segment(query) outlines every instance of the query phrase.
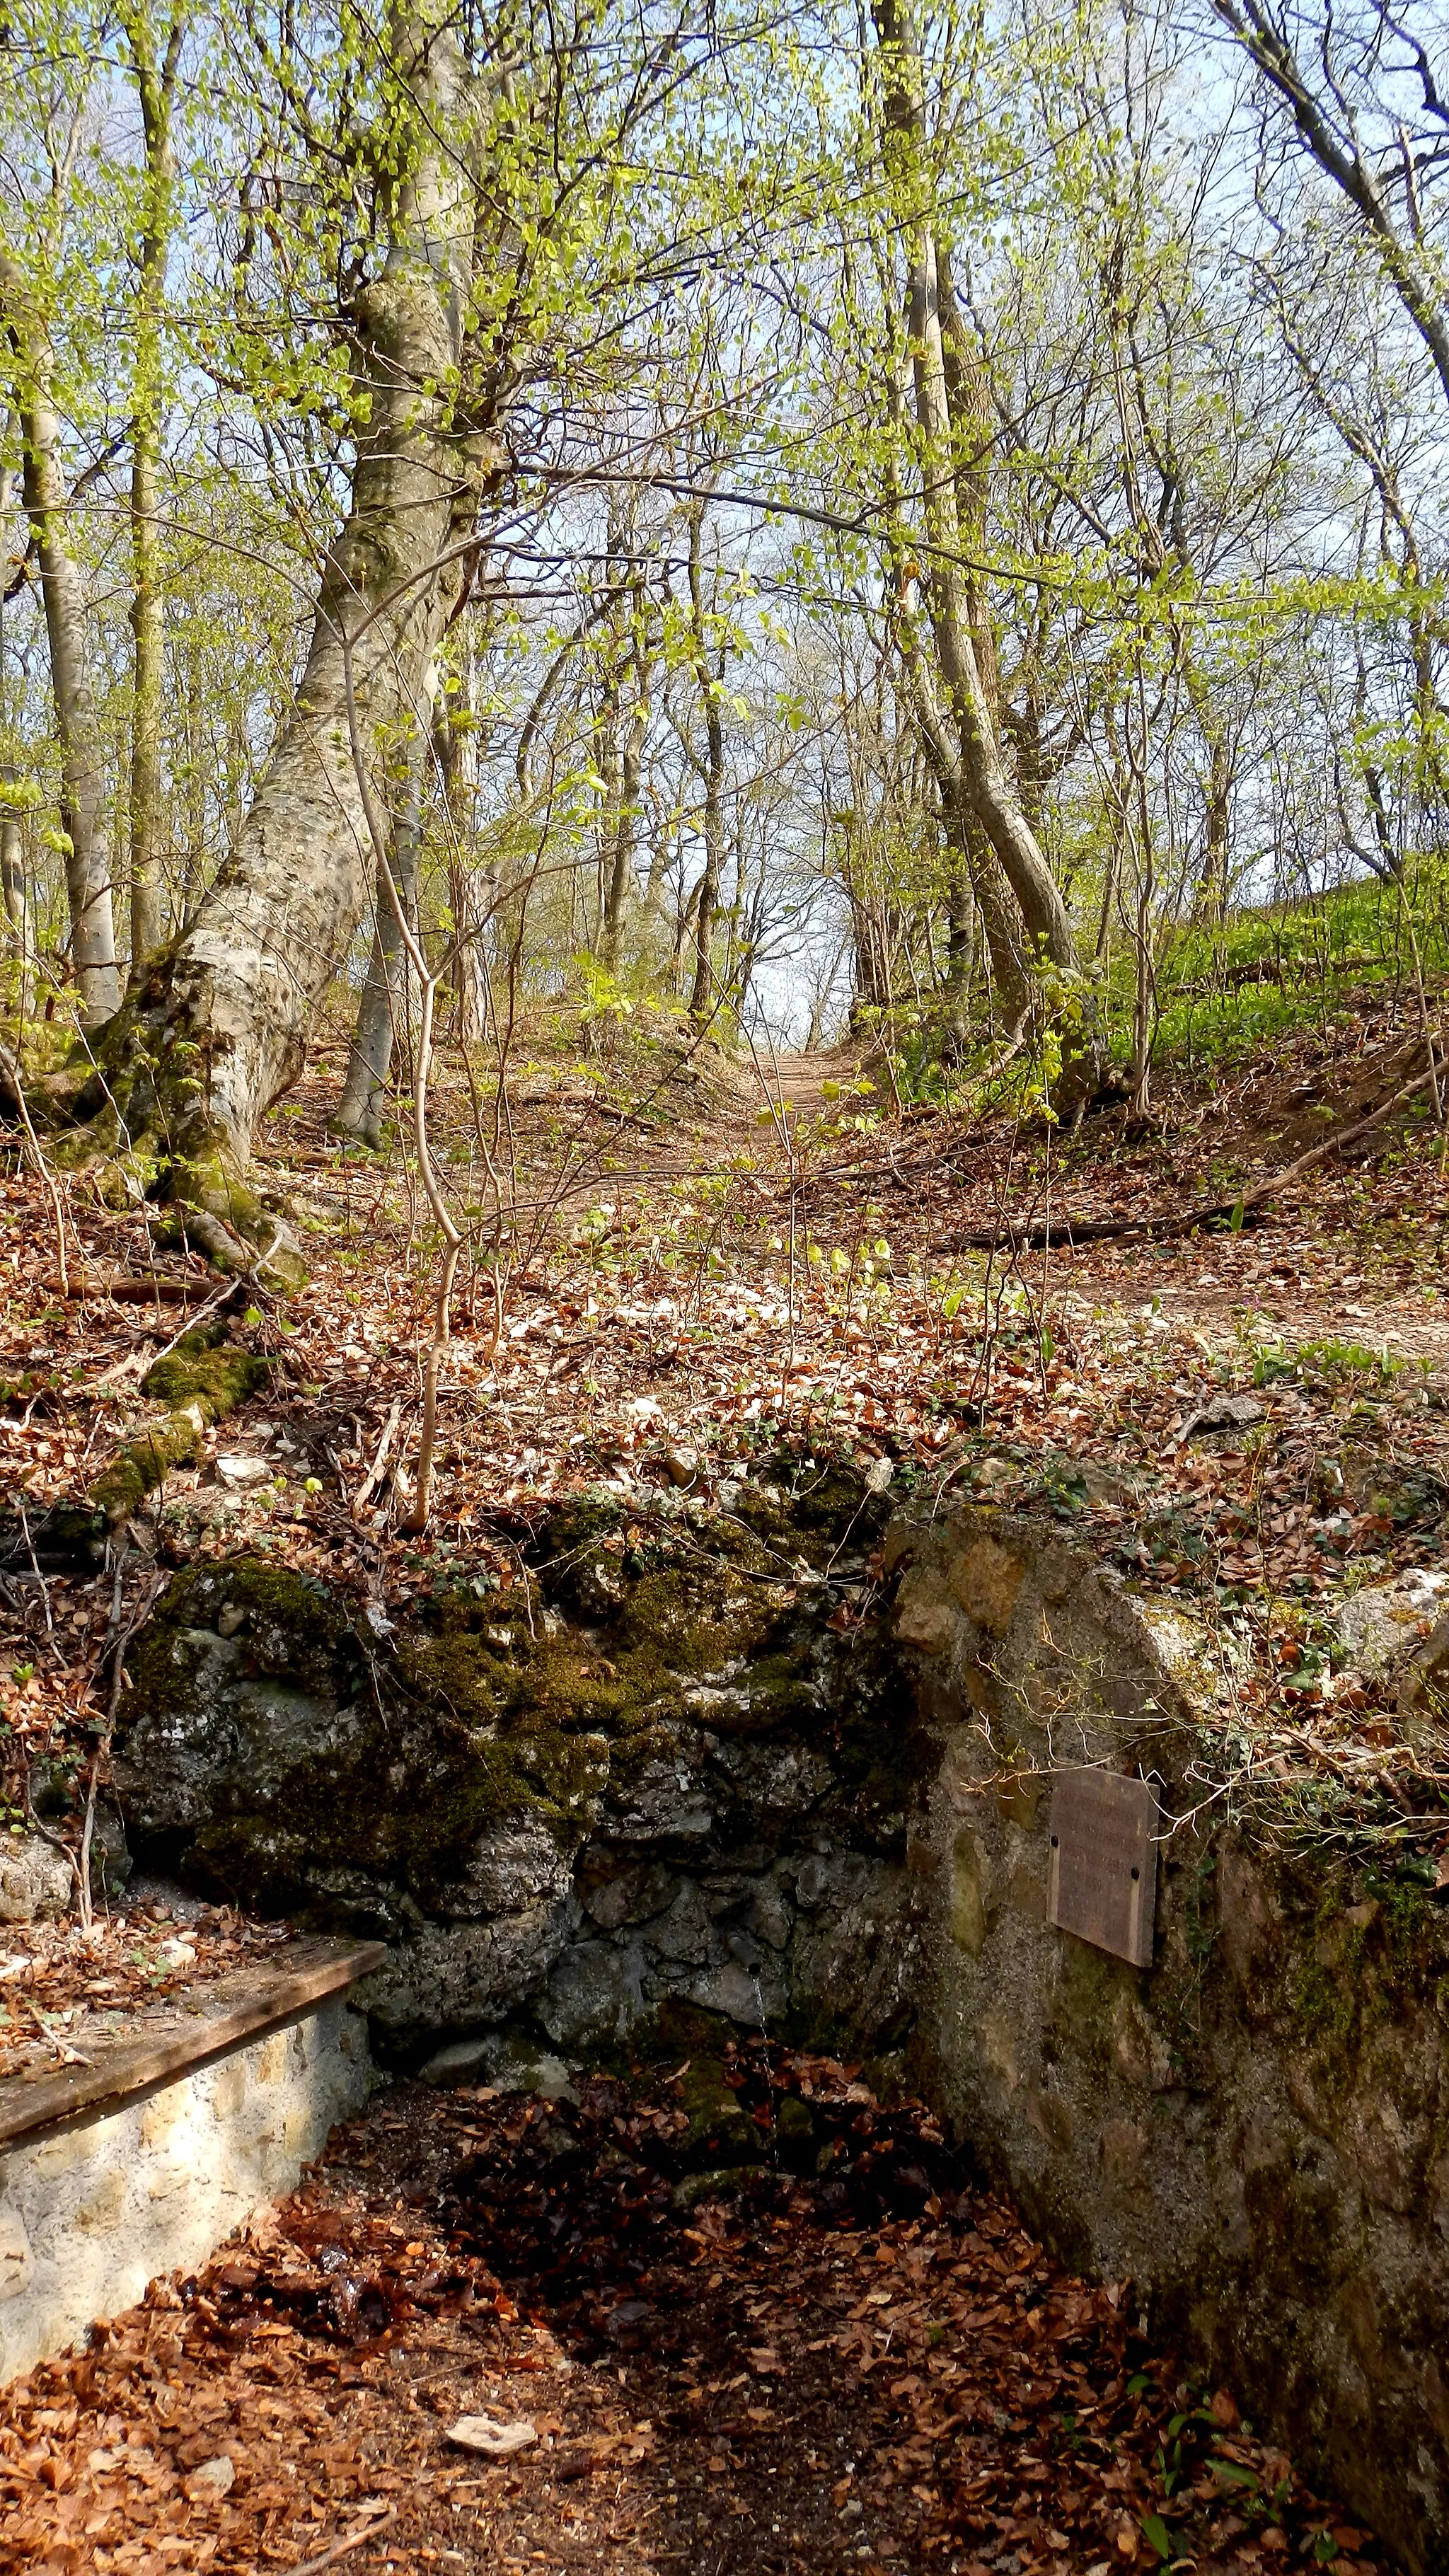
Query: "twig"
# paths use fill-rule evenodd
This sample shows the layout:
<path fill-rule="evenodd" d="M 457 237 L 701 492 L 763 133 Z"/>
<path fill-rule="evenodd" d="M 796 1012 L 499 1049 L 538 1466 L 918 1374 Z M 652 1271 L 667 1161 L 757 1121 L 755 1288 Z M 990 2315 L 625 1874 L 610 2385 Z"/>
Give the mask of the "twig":
<path fill-rule="evenodd" d="M 401 1398 L 395 1398 L 389 1411 L 369 1470 L 353 1499 L 351 1508 L 354 1520 L 358 1518 L 383 1478 L 391 1448 L 400 1424 L 402 1407 Z"/>
<path fill-rule="evenodd" d="M 293 2569 L 290 2576 L 314 2576 L 356 2546 L 377 2534 L 396 2517 L 397 2506 L 391 2504 L 384 2512 L 378 2513 L 342 2536 L 321 2553 Z"/>
<path fill-rule="evenodd" d="M 79 1861 L 76 1871 L 82 1932 L 88 1934 L 92 1928 L 93 1914 L 90 1869 L 97 1797 L 101 1771 L 109 1756 L 124 1676 L 124 1660 L 127 1647 L 167 1581 L 165 1571 L 155 1573 L 144 1588 L 128 1620 L 115 1636 L 111 1682 L 104 1727 L 92 1756 Z M 122 1576 L 118 1565 L 113 1596 L 112 1625 L 114 1629 L 120 1605 Z"/>
<path fill-rule="evenodd" d="M 54 1627 L 48 1586 L 39 1564 L 23 1500 L 19 1506 L 22 1529 L 33 1572 L 40 1589 L 45 1614 L 47 1634 L 53 1638 Z"/>

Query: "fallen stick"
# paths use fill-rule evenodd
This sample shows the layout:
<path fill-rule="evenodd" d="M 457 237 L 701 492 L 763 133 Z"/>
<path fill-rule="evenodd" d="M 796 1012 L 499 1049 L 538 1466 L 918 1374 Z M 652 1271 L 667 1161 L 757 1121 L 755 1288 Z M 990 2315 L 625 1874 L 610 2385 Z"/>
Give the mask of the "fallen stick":
<path fill-rule="evenodd" d="M 369 1471 L 353 1499 L 351 1509 L 353 1520 L 357 1519 L 382 1481 L 392 1446 L 400 1424 L 402 1407 L 400 1399 L 394 1399 L 385 1422 Z"/>
<path fill-rule="evenodd" d="M 212 1282 L 199 1275 L 154 1274 L 101 1274 L 92 1272 L 70 1277 L 67 1282 L 53 1276 L 41 1282 L 45 1292 L 74 1302 L 94 1295 L 126 1303 L 179 1300 L 195 1291 L 208 1292 Z"/>
<path fill-rule="evenodd" d="M 293 2569 L 290 2576 L 315 2576 L 353 2548 L 383 2530 L 396 2516 L 397 2507 L 391 2504 L 386 2511 L 372 2515 L 334 2542 L 324 2551 Z"/>
<path fill-rule="evenodd" d="M 1235 1196 L 1151 1216 L 1073 1220 L 1069 1217 L 1052 1219 L 1018 1230 L 1007 1227 L 968 1230 L 929 1247 L 936 1255 L 967 1249 L 1044 1250 L 1056 1245 L 1139 1237 L 1159 1238 L 1192 1231 L 1200 1225 L 1263 1205 L 1313 1168 L 1373 1131 L 1400 1107 L 1436 1082 L 1449 1067 L 1449 1057 L 1436 1052 L 1433 1040 L 1424 1069 L 1357 1124 L 1322 1141 L 1267 1180 Z"/>

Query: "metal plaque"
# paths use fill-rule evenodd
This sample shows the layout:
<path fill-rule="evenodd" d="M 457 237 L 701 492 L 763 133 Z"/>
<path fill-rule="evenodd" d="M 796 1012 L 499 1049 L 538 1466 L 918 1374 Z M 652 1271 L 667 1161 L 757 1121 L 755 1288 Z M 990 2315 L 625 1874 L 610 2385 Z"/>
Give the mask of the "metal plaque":
<path fill-rule="evenodd" d="M 1157 1794 L 1149 1782 L 1090 1768 L 1059 1773 L 1054 1781 L 1050 1825 L 1048 1922 L 1143 1968 L 1152 1964 L 1155 1903 L 1158 1813 Z"/>

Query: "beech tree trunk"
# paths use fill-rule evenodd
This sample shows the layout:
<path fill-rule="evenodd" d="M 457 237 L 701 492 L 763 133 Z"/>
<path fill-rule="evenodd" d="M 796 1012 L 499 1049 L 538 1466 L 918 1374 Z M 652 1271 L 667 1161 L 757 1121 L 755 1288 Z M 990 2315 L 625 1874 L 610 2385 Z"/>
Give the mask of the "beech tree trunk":
<path fill-rule="evenodd" d="M 26 950 L 26 893 L 22 824 L 19 812 L 7 805 L 0 805 L 0 902 L 3 906 L 7 952 L 24 962 Z M 0 765 L 0 786 L 16 784 L 21 773 L 14 764 Z"/>
<path fill-rule="evenodd" d="M 948 350 L 943 311 L 956 323 L 947 264 L 944 279 L 938 239 L 923 195 L 926 174 L 925 121 L 919 43 L 906 0 L 874 0 L 874 20 L 881 54 L 883 145 L 887 170 L 903 190 L 909 266 L 909 332 L 922 481 L 922 509 L 931 554 L 924 578 L 936 657 L 956 736 L 969 806 L 1021 912 L 1034 965 L 1076 976 L 1078 959 L 1070 915 L 1006 769 L 988 665 L 989 626 L 978 576 L 968 568 L 970 518 L 980 516 L 969 486 L 982 468 L 964 449 L 951 401 L 951 377 L 962 394 L 967 358 L 958 322 Z M 1089 1005 L 1064 1026 L 1062 1097 L 1073 1104 L 1096 1084 L 1100 1053 Z M 968 488 L 968 526 L 963 532 L 962 483 Z"/>
<path fill-rule="evenodd" d="M 1003 1018 L 1003 1034 L 1009 1044 L 1022 1034 L 1031 1009 L 1034 983 L 1024 941 L 1021 914 L 997 853 L 983 831 L 974 808 L 959 740 L 946 717 L 908 617 L 902 619 L 902 644 L 912 708 L 939 785 L 946 842 L 957 861 L 957 888 L 953 893 L 953 954 L 962 945 L 954 921 L 968 887 L 979 912 L 991 967 L 992 987 Z"/>
<path fill-rule="evenodd" d="M 633 856 L 640 809 L 643 747 L 648 712 L 642 691 L 622 722 L 617 804 L 612 835 L 608 887 L 601 930 L 600 957 L 612 969 L 617 963 L 628 902 L 634 887 Z"/>
<path fill-rule="evenodd" d="M 62 777 L 61 817 L 68 844 L 65 861 L 72 958 L 85 1028 L 96 1029 L 112 1017 L 119 1003 L 109 850 L 106 829 L 103 753 L 86 652 L 84 588 L 66 534 L 67 491 L 61 461 L 61 428 L 52 400 L 53 352 L 15 261 L 0 252 L 0 313 L 15 356 L 23 454 L 23 496 L 38 554 Z"/>
<path fill-rule="evenodd" d="M 405 1001 L 407 960 L 400 926 L 383 867 L 379 866 L 375 896 L 375 927 L 369 967 L 360 1002 L 344 1088 L 330 1124 L 340 1132 L 357 1137 L 375 1151 L 381 1144 L 386 1096 L 394 1049 Z M 418 875 L 422 838 L 422 812 L 427 750 L 421 736 L 414 750 L 406 798 L 393 833 L 389 861 L 391 877 L 409 927 L 416 928 Z"/>
<path fill-rule="evenodd" d="M 425 672 L 462 580 L 461 540 L 473 527 L 482 480 L 505 462 L 493 424 L 458 419 L 448 391 L 461 358 L 474 225 L 468 85 L 455 37 L 412 16 L 391 22 L 396 63 L 417 107 L 410 134 L 390 134 L 406 171 L 392 197 L 391 243 L 382 276 L 361 290 L 354 305 L 359 429 L 347 517 L 325 563 L 304 678 L 229 855 L 189 926 L 147 969 L 105 1048 L 105 1082 L 134 1140 L 148 1134 L 169 1166 L 171 1192 L 213 1217 L 212 1252 L 235 1259 L 238 1234 L 255 1243 L 272 1233 L 243 1180 L 256 1120 L 301 1072 L 312 1014 L 345 956 L 370 896 L 399 735 L 418 727 Z M 74 1104 L 77 1115 L 104 1114 L 104 1097 L 96 1085 Z"/>
<path fill-rule="evenodd" d="M 157 62 L 149 7 L 125 10 L 123 22 L 141 107 L 146 159 L 144 208 L 139 259 L 131 488 L 133 683 L 129 826 L 131 972 L 133 979 L 161 939 L 161 917 L 157 874 L 162 786 L 161 740 L 164 663 L 163 603 L 158 578 L 157 510 L 161 428 L 161 320 L 170 232 L 172 183 L 171 116 L 184 24 L 179 8 L 173 18 L 162 60 Z"/>
<path fill-rule="evenodd" d="M 724 741 L 721 708 L 725 646 L 718 647 L 719 672 L 711 672 L 702 584 L 703 505 L 695 504 L 690 513 L 689 583 L 697 669 L 706 732 L 703 820 L 705 864 L 697 889 L 698 901 L 695 919 L 695 963 L 689 1010 L 695 1020 L 708 1019 L 712 1008 L 712 947 L 719 902 L 724 853 L 723 787 L 724 775 Z"/>

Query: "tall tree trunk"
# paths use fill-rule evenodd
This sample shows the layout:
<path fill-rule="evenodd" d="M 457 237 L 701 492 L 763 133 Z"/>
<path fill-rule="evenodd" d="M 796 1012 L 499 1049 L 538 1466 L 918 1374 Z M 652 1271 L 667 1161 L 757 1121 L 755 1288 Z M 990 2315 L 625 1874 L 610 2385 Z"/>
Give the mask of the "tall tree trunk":
<path fill-rule="evenodd" d="M 601 939 L 601 955 L 611 968 L 617 963 L 628 900 L 634 884 L 633 857 L 639 817 L 643 749 L 648 711 L 640 678 L 638 695 L 623 721 L 618 786 L 618 803 L 613 840 L 612 858 Z"/>
<path fill-rule="evenodd" d="M 972 582 L 965 567 L 958 476 L 980 466 L 962 447 L 951 409 L 938 240 L 924 200 L 926 138 L 920 56 L 908 0 L 874 0 L 874 18 L 882 61 L 884 151 L 888 174 L 901 189 L 909 258 L 909 323 L 926 529 L 931 549 L 926 588 L 936 653 L 957 733 L 970 805 L 1017 901 L 1037 963 L 1075 976 L 1079 963 L 1070 919 L 1054 877 L 1006 772 L 983 656 L 980 593 L 973 626 Z M 1066 1029 L 1061 1094 L 1069 1101 L 1096 1083 L 1099 1053 L 1094 1031 Z M 963 351 L 958 340 L 950 363 L 959 370 Z"/>
<path fill-rule="evenodd" d="M 20 962 L 23 971 L 26 954 L 26 892 L 22 817 L 16 807 L 0 800 L 0 901 L 4 907 L 6 950 Z M 15 764 L 0 765 L 0 789 L 17 786 L 22 773 Z"/>
<path fill-rule="evenodd" d="M 912 710 L 938 783 L 947 848 L 956 856 L 958 886 L 963 876 L 973 891 L 986 939 L 994 991 L 1002 1016 L 1004 1038 L 1010 1044 L 1020 1036 L 1031 1011 L 1035 985 L 1024 941 L 1021 914 L 996 851 L 984 833 L 972 802 L 959 738 L 946 719 L 911 618 L 901 618 L 901 641 Z"/>
<path fill-rule="evenodd" d="M 696 503 L 690 513 L 689 583 L 697 669 L 706 736 L 703 817 L 705 864 L 698 888 L 698 905 L 695 918 L 695 964 L 689 1011 L 694 1020 L 707 1020 L 713 1006 L 712 946 L 718 908 L 724 853 L 723 795 L 724 741 L 721 707 L 725 646 L 717 648 L 718 671 L 712 671 L 703 598 L 702 565 L 703 503 Z"/>
<path fill-rule="evenodd" d="M 161 423 L 161 322 L 169 244 L 174 170 L 170 127 L 184 23 L 180 9 L 173 17 L 163 56 L 158 64 L 150 10 L 127 7 L 122 20 L 141 107 L 145 152 L 144 197 L 138 260 L 135 378 L 133 399 L 131 495 L 133 686 L 129 821 L 131 973 L 133 980 L 161 939 L 161 920 L 157 874 L 162 784 L 161 740 L 164 662 L 163 602 L 158 577 L 157 521 Z"/>
<path fill-rule="evenodd" d="M 972 621 L 969 593 L 960 562 L 962 543 L 951 464 L 952 426 L 946 388 L 937 293 L 934 239 L 923 230 L 913 264 L 911 330 L 914 348 L 917 412 L 924 452 L 925 514 L 934 552 L 926 584 L 937 654 L 960 735 L 967 786 L 974 809 L 1016 897 L 1031 938 L 1045 961 L 1069 970 L 1078 963 L 1071 924 L 1051 871 L 1008 779 Z"/>
<path fill-rule="evenodd" d="M 447 823 L 449 898 L 455 946 L 452 970 L 454 1036 L 465 1045 L 485 1035 L 489 1010 L 487 965 L 482 946 L 495 910 L 498 892 L 496 867 L 480 869 L 472 863 L 477 846 L 477 796 L 479 769 L 474 648 L 465 638 L 458 689 L 433 691 L 433 747 Z"/>
<path fill-rule="evenodd" d="M 405 1005 L 407 960 L 396 910 L 388 883 L 388 870 L 409 927 L 416 928 L 418 875 L 422 840 L 422 810 L 428 751 L 427 736 L 420 730 L 414 739 L 404 800 L 392 832 L 387 871 L 380 863 L 376 883 L 374 936 L 368 971 L 360 1001 L 343 1092 L 329 1123 L 339 1132 L 356 1137 L 374 1150 L 380 1147 L 387 1089 L 397 1033 Z"/>
<path fill-rule="evenodd" d="M 944 1042 L 946 1054 L 955 1058 L 963 1053 L 969 1040 L 969 990 L 976 959 L 976 912 L 969 860 L 954 845 L 952 825 L 966 818 L 948 817 L 946 821 L 946 841 L 954 862 L 948 884 L 946 905 L 947 931 L 944 990 Z"/>
<path fill-rule="evenodd" d="M 1232 777 L 1232 755 L 1226 728 L 1210 713 L 1199 712 L 1199 727 L 1209 754 L 1209 770 L 1205 790 L 1204 845 L 1195 915 L 1204 922 L 1220 923 L 1226 915 L 1230 888 Z"/>
<path fill-rule="evenodd" d="M 456 39 L 415 14 L 391 23 L 395 60 L 417 108 L 390 136 L 406 167 L 393 193 L 390 247 L 382 276 L 361 290 L 354 305 L 359 429 L 347 519 L 325 563 L 305 674 L 231 852 L 188 928 L 148 969 L 106 1049 L 106 1084 L 134 1136 L 150 1133 L 168 1161 L 171 1191 L 212 1217 L 212 1251 L 235 1259 L 238 1232 L 254 1241 L 275 1236 L 243 1179 L 256 1120 L 300 1073 L 310 1022 L 365 912 L 375 869 L 374 822 L 386 809 L 386 781 L 400 729 L 415 724 L 422 681 L 464 576 L 460 539 L 473 528 L 482 481 L 506 462 L 496 430 L 452 413 L 449 393 L 461 356 L 474 230 L 469 91 Z M 73 1104 L 79 1115 L 104 1111 L 99 1085 Z"/>
<path fill-rule="evenodd" d="M 119 1004 L 109 851 L 106 831 L 103 753 L 87 659 L 83 584 L 66 539 L 67 496 L 61 461 L 61 432 L 51 393 L 54 364 L 49 338 L 15 261 L 0 251 L 0 309 L 16 361 L 23 454 L 23 495 L 39 563 L 62 777 L 61 816 L 67 840 L 66 868 L 71 954 L 86 1028 L 96 1029 L 112 1018 Z"/>

